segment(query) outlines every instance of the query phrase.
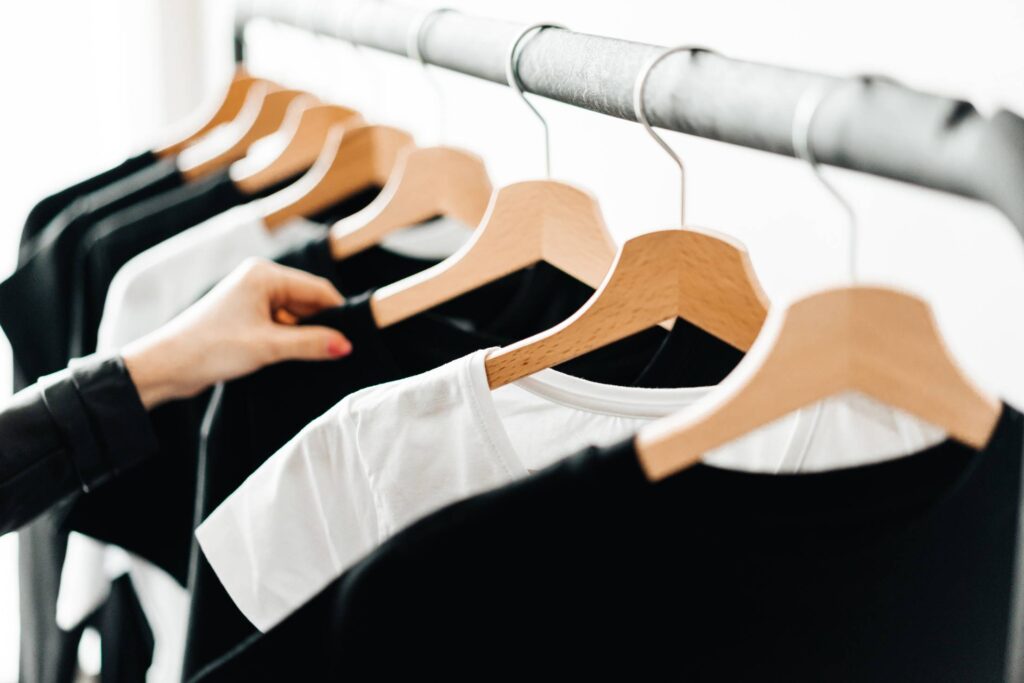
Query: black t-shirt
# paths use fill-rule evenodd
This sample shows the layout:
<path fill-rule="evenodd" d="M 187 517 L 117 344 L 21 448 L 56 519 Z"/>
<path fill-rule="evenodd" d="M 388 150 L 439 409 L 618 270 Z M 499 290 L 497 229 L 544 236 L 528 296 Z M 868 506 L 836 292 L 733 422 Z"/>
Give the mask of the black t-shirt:
<path fill-rule="evenodd" d="M 78 198 L 105 187 L 155 163 L 159 158 L 150 150 L 127 159 L 115 166 L 95 175 L 82 180 L 40 200 L 30 211 L 25 221 L 21 235 L 19 253 L 30 251 L 32 240 L 62 211 Z"/>
<path fill-rule="evenodd" d="M 202 180 L 184 186 L 124 209 L 92 227 L 77 249 L 74 280 L 78 285 L 73 302 L 70 357 L 79 357 L 95 351 L 96 338 L 108 289 L 117 271 L 133 257 L 175 235 L 229 209 L 253 199 L 271 194 L 291 183 L 293 178 L 276 184 L 253 196 L 244 194 L 231 178 L 227 168 Z M 348 216 L 365 207 L 380 191 L 374 187 L 354 195 L 331 209 L 331 215 Z"/>
<path fill-rule="evenodd" d="M 985 683 L 1017 679 L 1021 615 L 1018 567 L 1024 417 L 1006 405 L 990 444 L 979 453 L 950 440 L 907 457 L 872 465 L 823 473 L 788 475 L 751 474 L 697 465 L 653 485 L 642 474 L 631 440 L 607 449 L 588 449 L 525 480 L 449 506 L 397 534 L 269 634 L 253 638 L 200 680 L 275 680 L 278 674 L 294 678 L 388 678 L 414 671 L 418 677 L 454 679 L 526 672 L 593 678 L 627 672 L 634 680 L 659 675 L 687 681 L 909 681 Z"/>
<path fill-rule="evenodd" d="M 7 283 L 0 284 L 0 323 L 11 342 L 13 353 L 13 380 L 15 391 L 28 386 L 41 375 L 62 368 L 67 360 L 66 327 L 60 324 L 68 310 L 64 276 L 70 269 L 71 257 L 87 227 L 102 216 L 183 183 L 173 159 L 159 160 L 152 152 L 144 152 L 115 167 L 41 200 L 31 211 L 24 224 L 19 247 L 17 270 Z M 43 515 L 19 531 L 19 575 L 21 652 L 20 679 L 27 683 L 63 683 L 73 681 L 77 668 L 78 632 L 66 633 L 56 625 L 54 615 L 66 537 L 58 532 L 60 509 Z M 122 611 L 118 605 L 122 591 L 114 592 L 114 602 L 102 617 L 103 645 L 135 653 L 139 671 L 144 671 L 149 656 L 146 642 L 132 641 L 123 628 L 111 630 Z M 112 680 L 105 668 L 103 680 Z M 36 354 L 34 344 L 42 345 Z"/>
<path fill-rule="evenodd" d="M 154 163 L 122 179 L 77 199 L 50 222 L 36 238 L 15 272 L 0 284 L 0 324 L 9 339 L 15 360 L 29 384 L 43 375 L 62 369 L 67 364 L 70 333 L 71 302 L 77 287 L 73 272 L 75 254 L 82 239 L 91 227 L 106 217 L 123 208 L 181 185 L 183 181 L 175 160 L 168 158 Z"/>
<path fill-rule="evenodd" d="M 63 527 L 127 549 L 165 569 L 185 585 L 191 541 L 199 434 L 210 391 L 193 398 L 169 402 L 150 411 L 150 419 L 159 442 L 159 454 L 136 467 L 126 471 L 92 494 L 77 498 L 63 519 Z M 377 249 L 366 252 L 362 258 L 346 261 L 346 271 L 354 283 L 375 282 L 377 277 L 401 279 L 435 262 L 406 258 Z M 314 222 L 329 223 L 347 216 L 365 207 L 380 191 L 375 187 L 358 193 L 310 218 Z M 305 247 L 297 250 L 301 253 L 313 251 L 321 258 L 324 251 L 330 261 L 329 249 L 325 238 L 315 241 L 317 248 Z M 352 294 L 345 282 L 341 290 L 343 294 Z M 129 509 L 134 511 L 131 516 L 123 513 Z M 232 192 L 222 188 L 221 193 Z"/>
<path fill-rule="evenodd" d="M 576 311 L 593 292 L 589 288 L 548 265 L 542 264 L 499 280 L 435 309 L 380 331 L 374 324 L 367 295 L 349 301 L 346 306 L 323 313 L 310 321 L 342 330 L 354 344 L 352 355 L 328 364 L 282 363 L 226 385 L 212 409 L 200 464 L 202 469 L 197 524 L 298 431 L 350 393 L 366 387 L 424 372 L 481 348 L 508 343 L 551 327 Z M 630 385 L 640 376 L 645 386 L 691 386 L 694 373 L 709 373 L 700 360 L 721 369 L 719 380 L 741 359 L 741 353 L 687 323 L 679 322 L 671 335 L 656 327 L 559 366 L 558 370 L 604 383 Z M 199 670 L 255 631 L 237 610 L 195 544 L 190 582 L 192 601 L 185 671 L 187 675 Z"/>
<path fill-rule="evenodd" d="M 72 310 L 69 357 L 79 357 L 95 351 L 96 335 L 107 289 L 118 269 L 131 258 L 145 250 L 212 216 L 242 203 L 247 199 L 236 187 L 226 169 L 196 182 L 187 184 L 121 210 L 92 226 L 79 244 L 75 255 L 73 278 L 75 285 Z"/>

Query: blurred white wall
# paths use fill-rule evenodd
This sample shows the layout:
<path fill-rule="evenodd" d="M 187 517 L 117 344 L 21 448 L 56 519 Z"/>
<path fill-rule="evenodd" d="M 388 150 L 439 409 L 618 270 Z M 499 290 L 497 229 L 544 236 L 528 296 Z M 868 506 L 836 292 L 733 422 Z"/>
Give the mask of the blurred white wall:
<path fill-rule="evenodd" d="M 0 277 L 13 267 L 17 237 L 24 214 L 44 194 L 152 144 L 158 129 L 190 112 L 231 74 L 230 5 L 222 0 L 13 0 L 0 4 L 0 72 L 6 92 L 0 122 Z M 981 0 L 968 6 L 919 0 L 845 2 L 729 0 L 683 3 L 646 0 L 595 3 L 582 0 L 446 0 L 446 7 L 518 21 L 558 21 L 576 30 L 665 45 L 697 42 L 732 56 L 840 74 L 881 73 L 920 88 L 967 98 L 987 112 L 1000 105 L 1024 113 L 1024 5 L 1018 0 Z M 835 170 L 828 171 L 856 207 L 861 222 L 861 277 L 907 287 L 930 298 L 955 355 L 979 382 L 1024 407 L 1024 248 L 1008 222 L 991 209 L 966 200 Z M 844 278 L 843 216 L 796 161 L 674 134 L 666 135 L 688 164 L 688 222 L 734 234 L 746 243 L 771 297 L 781 300 Z M 677 181 L 672 165 L 637 126 L 548 101 L 538 103 L 551 125 L 554 175 L 586 187 L 598 195 L 614 233 L 621 239 L 648 230 L 676 225 Z M 250 30 L 252 70 L 360 109 L 370 119 L 407 128 L 424 144 L 437 142 L 434 95 L 418 66 L 405 59 L 265 26 Z M 507 88 L 436 70 L 445 98 L 447 142 L 481 153 L 499 185 L 543 173 L 538 124 Z M 0 682 L 13 680 L 17 657 L 13 535 L 0 539 Z M 0 396 L 8 385 L 9 351 L 0 343 Z M 408 0 L 426 9 L 436 2 Z"/>
<path fill-rule="evenodd" d="M 164 0 L 11 0 L 0 4 L 0 74 L 4 91 L 0 117 L 0 279 L 14 267 L 17 241 L 25 214 L 40 197 L 150 146 L 159 130 L 192 108 L 206 87 L 204 80 L 209 60 L 200 28 L 205 17 L 198 1 Z M 18 660 L 16 554 L 16 536 L 12 533 L 0 539 L 0 683 L 16 680 Z M 10 358 L 6 338 L 0 333 L 0 406 L 10 390 Z"/>

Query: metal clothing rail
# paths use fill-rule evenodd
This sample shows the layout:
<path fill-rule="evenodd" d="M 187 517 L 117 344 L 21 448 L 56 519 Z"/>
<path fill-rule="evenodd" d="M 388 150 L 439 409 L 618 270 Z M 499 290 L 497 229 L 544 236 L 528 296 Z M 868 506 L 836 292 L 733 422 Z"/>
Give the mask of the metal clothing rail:
<path fill-rule="evenodd" d="M 841 79 L 830 76 L 730 58 L 713 53 L 679 53 L 666 59 L 651 75 L 644 102 L 651 123 L 662 128 L 793 157 L 792 124 L 797 104 L 810 87 L 829 87 L 832 93 L 815 117 L 811 138 L 815 155 L 820 162 L 985 201 L 1002 211 L 1024 236 L 1024 119 L 1005 109 L 987 118 L 965 101 L 925 93 L 882 79 L 866 79 L 838 89 L 828 85 Z M 518 63 L 524 91 L 624 119 L 635 120 L 631 96 L 639 69 L 663 47 L 548 28 L 525 44 Z M 425 12 L 384 2 L 350 4 L 319 1 L 316 16 L 299 16 L 294 4 L 261 0 L 239 10 L 235 45 L 242 45 L 244 26 L 251 18 L 264 18 L 404 56 L 410 35 L 419 26 Z M 505 85 L 509 46 L 525 25 L 449 12 L 435 15 L 421 37 L 421 54 L 427 63 Z"/>

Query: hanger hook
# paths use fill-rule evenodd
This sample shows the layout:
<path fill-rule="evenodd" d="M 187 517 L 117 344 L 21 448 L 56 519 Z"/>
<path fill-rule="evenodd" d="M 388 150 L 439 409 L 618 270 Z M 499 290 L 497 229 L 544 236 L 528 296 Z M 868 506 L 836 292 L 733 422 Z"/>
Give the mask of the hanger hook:
<path fill-rule="evenodd" d="M 550 139 L 548 125 L 546 120 L 536 107 L 526 98 L 521 80 L 518 71 L 518 59 L 521 52 L 520 45 L 529 34 L 534 31 L 540 32 L 548 28 L 566 29 L 563 25 L 551 23 L 536 23 L 527 27 L 520 32 L 513 42 L 509 51 L 506 73 L 507 83 L 530 109 L 540 122 L 543 128 L 545 159 L 545 167 L 546 177 L 551 179 Z"/>
<path fill-rule="evenodd" d="M 668 48 L 652 58 L 642 67 L 635 83 L 633 94 L 633 101 L 635 116 L 647 132 L 654 140 L 670 157 L 679 168 L 680 176 L 680 226 L 685 225 L 685 168 L 682 160 L 674 150 L 653 128 L 646 114 L 645 99 L 646 86 L 650 76 L 656 66 L 670 55 L 681 52 L 689 52 L 693 54 L 701 52 L 714 53 L 710 49 L 699 46 L 682 45 Z"/>
<path fill-rule="evenodd" d="M 415 23 L 407 39 L 406 51 L 409 58 L 419 62 L 423 70 L 424 75 L 434 92 L 437 104 L 438 114 L 438 136 L 439 142 L 443 143 L 445 136 L 445 125 L 446 117 L 444 97 L 440 86 L 422 55 L 422 45 L 425 34 L 430 25 L 439 15 L 449 12 L 455 12 L 454 8 L 440 7 L 429 11 L 423 14 L 419 21 Z"/>
<path fill-rule="evenodd" d="M 813 121 L 823 103 L 840 88 L 854 82 L 849 79 L 842 79 L 835 82 L 822 82 L 807 89 L 796 105 L 793 118 L 792 143 L 795 155 L 808 164 L 818 180 L 840 205 L 847 217 L 848 261 L 848 270 L 851 283 L 857 283 L 857 268 L 858 222 L 856 213 L 852 205 L 822 173 L 813 151 L 811 137 Z M 868 82 L 869 77 L 860 77 L 857 81 Z"/>

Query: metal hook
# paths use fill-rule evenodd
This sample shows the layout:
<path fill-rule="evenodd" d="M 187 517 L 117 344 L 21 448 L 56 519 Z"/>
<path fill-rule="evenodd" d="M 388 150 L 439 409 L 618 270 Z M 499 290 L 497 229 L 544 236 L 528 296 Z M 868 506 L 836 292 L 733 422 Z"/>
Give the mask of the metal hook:
<path fill-rule="evenodd" d="M 456 12 L 455 8 L 443 7 L 434 9 L 424 13 L 408 36 L 406 51 L 408 57 L 420 62 L 424 66 L 428 66 L 422 55 L 421 48 L 425 32 L 430 22 L 441 14 L 448 12 Z"/>
<path fill-rule="evenodd" d="M 714 52 L 706 47 L 684 45 L 669 48 L 649 60 L 642 68 L 638 76 L 634 87 L 633 100 L 635 115 L 646 131 L 677 165 L 680 173 L 680 226 L 685 225 L 685 180 L 686 176 L 684 164 L 679 156 L 663 138 L 655 132 L 647 116 L 644 101 L 646 86 L 650 76 L 656 66 L 670 55 L 681 52 L 697 53 L 702 52 Z"/>
<path fill-rule="evenodd" d="M 857 281 L 857 264 L 858 220 L 852 205 L 822 173 L 812 148 L 811 135 L 813 121 L 821 106 L 836 90 L 855 81 L 842 80 L 832 83 L 824 82 L 809 88 L 802 96 L 796 106 L 793 119 L 792 140 L 794 152 L 798 158 L 808 163 L 820 183 L 833 197 L 844 211 L 847 217 L 848 259 L 849 278 L 852 284 Z"/>
<path fill-rule="evenodd" d="M 566 29 L 564 25 L 549 23 L 536 23 L 525 28 L 514 40 L 509 51 L 506 73 L 507 83 L 530 109 L 541 123 L 543 130 L 545 158 L 545 170 L 547 179 L 551 177 L 550 137 L 547 121 L 535 106 L 526 98 L 521 80 L 518 73 L 519 46 L 527 35 L 534 31 L 540 32 L 547 28 L 553 28 Z"/>
<path fill-rule="evenodd" d="M 445 136 L 445 110 L 443 93 L 439 84 L 422 55 L 422 44 L 425 33 L 431 22 L 443 13 L 457 11 L 451 8 L 443 7 L 426 12 L 416 24 L 408 37 L 406 51 L 409 58 L 418 61 L 422 67 L 426 79 L 434 91 L 436 99 L 438 112 L 438 141 L 443 143 Z"/>

